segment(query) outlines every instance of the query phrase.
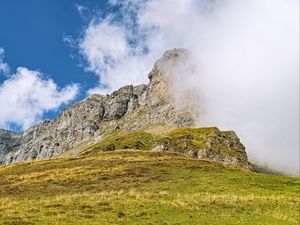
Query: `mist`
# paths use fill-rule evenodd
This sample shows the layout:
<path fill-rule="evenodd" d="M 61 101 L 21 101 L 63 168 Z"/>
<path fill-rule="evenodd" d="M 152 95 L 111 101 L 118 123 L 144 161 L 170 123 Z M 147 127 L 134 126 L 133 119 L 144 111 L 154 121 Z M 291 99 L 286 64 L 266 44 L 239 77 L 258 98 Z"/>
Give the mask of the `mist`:
<path fill-rule="evenodd" d="M 191 55 L 188 60 L 172 69 L 171 79 L 173 84 L 172 94 L 178 107 L 192 106 L 195 111 L 197 126 L 216 126 L 224 130 L 234 130 L 238 135 L 245 146 L 249 158 L 252 162 L 269 167 L 287 174 L 299 176 L 299 2 L 295 0 L 261 0 L 241 1 L 235 0 L 213 1 L 179 0 L 150 1 L 129 0 L 125 1 L 111 1 L 112 6 L 118 4 L 122 7 L 122 15 L 127 19 L 125 24 L 111 19 L 111 15 L 100 22 L 90 24 L 89 31 L 93 28 L 97 31 L 97 35 L 86 33 L 81 42 L 82 50 L 92 70 L 101 77 L 99 90 L 102 86 L 115 88 L 130 83 L 145 83 L 146 75 L 150 71 L 154 61 L 166 50 L 174 48 L 185 48 L 191 50 Z M 122 52 L 114 50 L 112 55 L 108 45 L 97 46 L 97 38 L 104 30 L 98 29 L 104 22 L 106 26 L 114 28 L 116 40 L 120 39 L 119 44 L 123 45 Z M 109 57 L 113 63 L 108 64 L 104 62 L 97 64 L 97 56 L 89 54 L 94 48 L 101 53 L 101 58 Z M 135 15 L 135 28 L 131 30 L 132 24 L 128 17 Z M 129 45 L 134 35 L 136 46 Z M 99 72 L 99 68 L 103 68 L 105 63 L 105 71 Z M 140 51 L 146 46 L 146 54 Z"/>
<path fill-rule="evenodd" d="M 217 10 L 202 20 L 205 32 L 199 26 L 199 33 L 191 34 L 190 39 L 182 45 L 188 49 L 192 49 L 191 61 L 180 64 L 173 74 L 173 82 L 175 87 L 173 93 L 179 104 L 187 104 L 192 91 L 195 99 L 199 99 L 198 108 L 197 126 L 217 126 L 223 129 L 235 130 L 246 147 L 250 160 L 256 163 L 285 173 L 299 176 L 299 24 L 297 3 L 290 1 L 251 1 L 251 3 L 231 2 L 222 8 Z M 196 36 L 201 37 L 199 44 L 195 43 Z"/>

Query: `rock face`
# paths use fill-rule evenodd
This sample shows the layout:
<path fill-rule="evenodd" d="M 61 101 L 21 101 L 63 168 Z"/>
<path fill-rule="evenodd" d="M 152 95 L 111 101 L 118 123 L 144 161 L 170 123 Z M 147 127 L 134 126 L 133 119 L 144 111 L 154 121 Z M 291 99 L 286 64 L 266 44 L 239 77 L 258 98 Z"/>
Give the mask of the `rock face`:
<path fill-rule="evenodd" d="M 221 131 L 215 127 L 211 127 L 207 128 L 179 128 L 175 129 L 160 139 L 156 141 L 152 148 L 152 151 L 161 151 L 178 153 L 194 158 L 208 160 L 218 162 L 224 164 L 229 164 L 252 170 L 253 170 L 253 165 L 250 163 L 248 161 L 247 155 L 245 151 L 245 147 L 241 144 L 239 139 L 235 132 L 231 131 Z"/>
<path fill-rule="evenodd" d="M 123 87 L 109 95 L 101 95 L 95 94 L 82 101 L 68 107 L 54 120 L 46 120 L 22 133 L 14 133 L 2 130 L 0 132 L 0 164 L 6 164 L 16 162 L 38 159 L 47 159 L 61 154 L 67 150 L 86 142 L 93 143 L 101 140 L 108 134 L 115 130 L 131 131 L 139 129 L 148 124 L 166 124 L 173 127 L 189 127 L 193 125 L 194 121 L 190 113 L 180 109 L 176 109 L 169 96 L 167 78 L 163 66 L 169 64 L 176 64 L 176 61 L 187 54 L 186 50 L 178 49 L 174 49 L 165 53 L 162 58 L 158 60 L 149 75 L 150 83 L 147 85 L 142 84 L 137 86 L 130 85 Z"/>
<path fill-rule="evenodd" d="M 188 57 L 189 52 L 182 49 L 174 49 L 165 53 L 155 64 L 149 75 L 150 81 L 148 85 L 143 84 L 137 86 L 129 85 L 123 87 L 109 95 L 94 94 L 86 99 L 69 106 L 54 120 L 47 120 L 21 133 L 16 133 L 0 129 L 0 165 L 16 162 L 50 158 L 73 151 L 81 147 L 93 146 L 99 150 L 113 150 L 119 148 L 132 148 L 148 150 L 174 152 L 196 158 L 210 160 L 226 164 L 237 165 L 244 168 L 251 169 L 251 165 L 248 161 L 245 149 L 234 132 L 222 132 L 215 128 L 208 128 L 190 129 L 194 124 L 192 113 L 189 109 L 177 108 L 170 94 L 172 85 L 169 81 L 169 75 L 174 67 Z M 156 132 L 147 134 L 142 130 L 151 125 L 167 126 L 169 131 L 164 133 Z"/>
<path fill-rule="evenodd" d="M 21 144 L 21 135 L 17 133 L 2 129 L 0 129 L 0 159 L 5 157 L 8 153 L 9 154 Z"/>

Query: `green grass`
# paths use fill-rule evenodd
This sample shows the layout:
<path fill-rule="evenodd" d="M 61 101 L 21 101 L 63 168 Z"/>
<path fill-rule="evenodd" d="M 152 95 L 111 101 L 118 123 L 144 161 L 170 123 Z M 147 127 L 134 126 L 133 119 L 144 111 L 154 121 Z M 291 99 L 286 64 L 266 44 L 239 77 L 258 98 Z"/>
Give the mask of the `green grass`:
<path fill-rule="evenodd" d="M 195 129 L 189 128 L 177 128 L 173 130 L 166 134 L 158 140 L 158 143 L 161 143 L 168 142 L 171 147 L 176 148 L 183 150 L 185 149 L 180 145 L 186 145 L 187 141 L 191 141 L 189 145 L 190 150 L 195 150 L 195 152 L 198 148 L 202 148 L 206 146 L 205 141 L 207 138 L 215 136 L 217 132 L 217 128 L 193 128 Z"/>
<path fill-rule="evenodd" d="M 81 146 L 77 148 L 76 153 L 88 154 L 100 151 L 108 151 L 122 149 L 132 149 L 147 150 L 151 150 L 154 143 L 156 139 L 160 138 L 167 133 L 175 129 L 171 127 L 163 124 L 153 124 L 151 125 L 147 125 L 143 130 L 139 130 L 130 132 L 125 132 L 117 130 L 109 134 L 102 140 L 98 143 L 86 146 L 88 147 Z"/>
<path fill-rule="evenodd" d="M 224 166 L 216 163 L 184 157 L 174 154 L 133 150 L 122 151 L 100 152 L 83 156 L 13 164 L 0 167 L 0 224 L 125 224 L 131 225 L 150 224 L 188 225 L 199 224 L 208 225 L 243 224 L 280 225 L 299 224 L 299 210 L 300 198 L 299 194 L 300 180 L 297 178 L 259 174 L 233 167 Z"/>
<path fill-rule="evenodd" d="M 85 154 L 101 151 L 108 151 L 122 149 L 130 149 L 151 150 L 154 145 L 167 142 L 170 147 L 176 152 L 183 153 L 183 154 L 190 150 L 198 153 L 199 148 L 209 147 L 213 151 L 217 153 L 225 153 L 234 156 L 238 156 L 244 152 L 240 152 L 240 148 L 245 148 L 240 144 L 236 146 L 229 147 L 223 146 L 223 140 L 224 140 L 233 133 L 230 131 L 220 131 L 217 127 L 199 128 L 172 128 L 161 125 L 154 125 L 143 130 L 128 132 L 124 133 L 120 131 L 116 131 L 109 135 L 103 140 L 86 148 L 81 148 L 81 151 Z M 219 140 L 212 146 L 208 146 L 207 140 L 211 137 Z"/>
<path fill-rule="evenodd" d="M 123 133 L 119 132 L 115 132 L 110 135 L 100 142 L 96 144 L 92 145 L 82 151 L 86 154 L 99 151 L 109 151 L 121 149 L 131 149 L 150 150 L 152 146 L 154 141 L 154 136 L 149 133 L 142 131 L 133 131 L 131 132 Z"/>

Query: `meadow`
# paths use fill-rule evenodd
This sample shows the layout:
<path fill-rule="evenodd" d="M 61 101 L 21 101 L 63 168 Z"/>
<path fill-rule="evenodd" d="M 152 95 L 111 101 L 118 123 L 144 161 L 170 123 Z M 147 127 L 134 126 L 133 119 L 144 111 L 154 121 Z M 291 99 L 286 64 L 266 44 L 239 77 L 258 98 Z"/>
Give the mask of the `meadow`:
<path fill-rule="evenodd" d="M 190 225 L 194 224 L 205 225 L 253 224 L 260 225 L 294 225 L 299 224 L 300 202 L 300 179 L 296 178 L 255 173 L 235 167 L 222 165 L 217 163 L 180 156 L 175 154 L 135 150 L 119 150 L 108 152 L 97 152 L 77 157 L 68 157 L 30 162 L 18 163 L 0 167 L 0 224 L 10 225 L 15 224 L 97 224 L 160 225 Z"/>

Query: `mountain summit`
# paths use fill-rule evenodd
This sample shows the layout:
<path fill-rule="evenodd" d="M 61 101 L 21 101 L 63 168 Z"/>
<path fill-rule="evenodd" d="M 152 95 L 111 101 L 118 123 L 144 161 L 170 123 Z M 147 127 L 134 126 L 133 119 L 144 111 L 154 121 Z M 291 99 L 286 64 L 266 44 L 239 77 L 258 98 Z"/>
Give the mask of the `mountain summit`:
<path fill-rule="evenodd" d="M 143 149 L 147 150 L 175 152 L 195 158 L 205 159 L 220 162 L 226 164 L 234 164 L 245 168 L 252 169 L 252 165 L 248 162 L 244 146 L 240 142 L 236 134 L 232 131 L 223 132 L 216 128 L 192 128 L 194 124 L 192 112 L 187 109 L 177 108 L 173 102 L 170 93 L 169 73 L 168 68 L 175 67 L 177 63 L 189 56 L 189 51 L 182 49 L 175 49 L 166 52 L 155 64 L 148 76 L 150 80 L 148 85 L 142 84 L 137 86 L 129 85 L 123 87 L 109 95 L 93 94 L 86 99 L 69 106 L 54 120 L 46 120 L 21 133 L 16 133 L 5 130 L 0 130 L 0 164 L 6 164 L 23 161 L 54 158 L 60 155 L 77 154 L 87 154 L 91 152 L 100 150 L 105 151 L 119 149 Z"/>

